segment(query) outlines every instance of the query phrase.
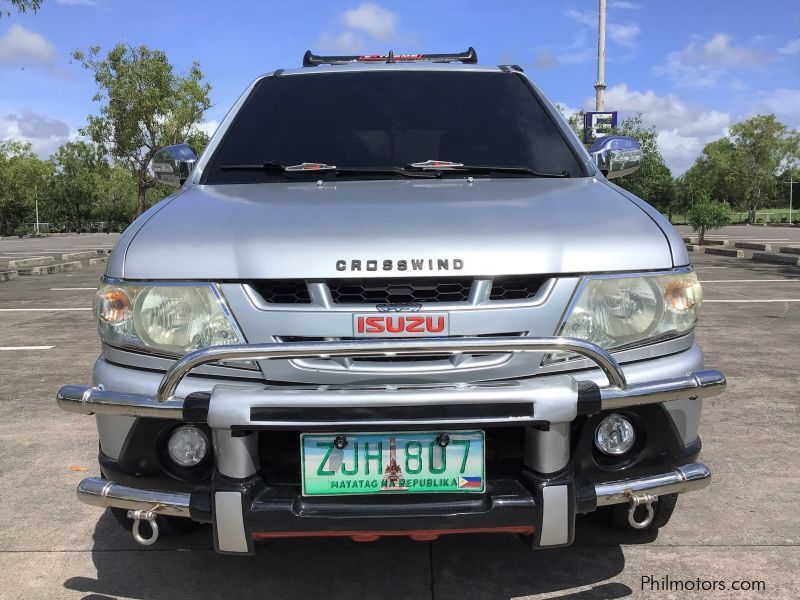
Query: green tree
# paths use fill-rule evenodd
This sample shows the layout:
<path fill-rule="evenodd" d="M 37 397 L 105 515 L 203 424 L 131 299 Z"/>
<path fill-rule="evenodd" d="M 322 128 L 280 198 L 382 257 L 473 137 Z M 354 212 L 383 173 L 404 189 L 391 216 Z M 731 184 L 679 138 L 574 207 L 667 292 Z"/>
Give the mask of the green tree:
<path fill-rule="evenodd" d="M 205 82 L 198 63 L 194 62 L 188 74 L 176 74 L 164 51 L 150 49 L 143 45 L 133 48 L 120 42 L 103 58 L 98 47 L 92 47 L 86 52 L 77 49 L 72 56 L 94 75 L 99 90 L 93 99 L 100 104 L 99 115 L 89 116 L 87 126 L 81 131 L 130 170 L 137 182 L 137 216 L 145 210 L 147 190 L 156 184 L 148 170 L 148 164 L 159 147 L 196 138 L 204 113 L 210 106 L 210 84 Z"/>
<path fill-rule="evenodd" d="M 641 113 L 637 113 L 624 119 L 613 132 L 614 135 L 622 135 L 632 137 L 639 142 L 643 150 L 643 158 L 640 170 L 614 182 L 648 202 L 660 210 L 671 213 L 674 207 L 674 184 L 672 175 L 661 154 L 657 138 L 657 131 L 654 126 L 648 127 L 644 126 Z"/>
<path fill-rule="evenodd" d="M 583 144 L 583 111 L 576 112 L 571 114 L 567 114 L 567 107 L 556 102 L 555 106 L 566 120 L 570 127 L 576 134 L 581 142 Z"/>
<path fill-rule="evenodd" d="M 688 212 L 688 221 L 695 232 L 699 232 L 699 243 L 704 245 L 706 231 L 710 229 L 718 229 L 730 224 L 731 218 L 730 208 L 727 203 L 713 201 L 703 194 L 703 196 L 695 202 Z"/>
<path fill-rule="evenodd" d="M 729 138 L 721 138 L 713 142 L 709 143 L 695 162 L 675 183 L 675 204 L 682 209 L 690 209 L 697 201 L 709 198 L 720 201 L 726 201 L 732 204 L 736 203 L 734 191 L 735 182 L 732 176 L 732 168 L 734 148 Z"/>
<path fill-rule="evenodd" d="M 115 224 L 127 225 L 131 220 L 135 210 L 131 207 L 135 205 L 136 195 L 136 182 L 126 168 L 119 164 L 114 164 L 109 167 L 100 181 L 97 188 L 97 203 L 98 215 L 105 223 L 106 233 L 114 229 Z"/>
<path fill-rule="evenodd" d="M 10 4 L 18 13 L 24 13 L 28 11 L 37 12 L 41 6 L 43 0 L 0 0 L 0 17 L 5 16 L 10 17 L 12 12 L 5 7 L 6 3 Z"/>
<path fill-rule="evenodd" d="M 733 125 L 730 130 L 730 138 L 733 148 L 729 174 L 731 193 L 748 212 L 748 222 L 754 225 L 756 218 L 756 211 L 765 205 L 776 196 L 778 190 L 776 176 L 782 164 L 796 151 L 793 147 L 798 137 L 773 115 L 760 115 Z"/>
<path fill-rule="evenodd" d="M 109 166 L 103 152 L 94 144 L 83 141 L 65 143 L 50 157 L 55 167 L 55 173 L 51 181 L 49 197 L 53 212 L 57 219 L 67 223 L 68 227 L 80 230 L 84 229 L 95 218 L 99 201 L 98 190 L 105 179 Z"/>
<path fill-rule="evenodd" d="M 48 181 L 52 173 L 52 165 L 49 161 L 41 160 L 33 152 L 29 142 L 3 141 L 0 145 L 0 231 L 7 234 L 15 232 L 26 223 L 35 222 L 37 202 L 44 197 Z"/>

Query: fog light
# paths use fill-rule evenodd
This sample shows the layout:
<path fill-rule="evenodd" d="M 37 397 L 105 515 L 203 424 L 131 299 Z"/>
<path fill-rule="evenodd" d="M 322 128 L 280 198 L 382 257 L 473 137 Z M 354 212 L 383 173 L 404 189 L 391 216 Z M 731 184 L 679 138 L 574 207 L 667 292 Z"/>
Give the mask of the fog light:
<path fill-rule="evenodd" d="M 205 457 L 208 451 L 209 446 L 207 437 L 203 431 L 196 427 L 191 425 L 185 425 L 174 430 L 169 439 L 168 444 L 168 450 L 170 458 L 176 463 L 184 467 L 190 467 L 199 464 Z"/>
<path fill-rule="evenodd" d="M 623 416 L 618 414 L 612 414 L 602 420 L 595 432 L 595 444 L 598 449 L 607 455 L 618 456 L 624 454 L 632 448 L 635 440 L 635 431 L 631 422 Z"/>

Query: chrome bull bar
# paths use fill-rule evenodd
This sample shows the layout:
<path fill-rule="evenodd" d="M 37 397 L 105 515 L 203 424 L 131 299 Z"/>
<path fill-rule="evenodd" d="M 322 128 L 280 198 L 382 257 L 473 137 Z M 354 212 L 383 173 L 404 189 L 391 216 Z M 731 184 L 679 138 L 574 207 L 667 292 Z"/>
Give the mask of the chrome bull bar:
<path fill-rule="evenodd" d="M 115 507 L 135 511 L 151 511 L 156 514 L 180 517 L 190 517 L 190 493 L 155 491 L 129 487 L 99 478 L 86 478 L 79 483 L 77 490 L 77 496 L 81 502 L 98 507 Z M 646 477 L 595 484 L 596 506 L 598 507 L 631 502 L 631 498 L 641 494 L 648 494 L 655 497 L 673 493 L 683 493 L 701 490 L 710 484 L 711 474 L 707 466 L 701 463 L 689 463 L 666 472 Z"/>
<path fill-rule="evenodd" d="M 218 346 L 195 351 L 178 360 L 163 377 L 156 395 L 157 401 L 162 402 L 173 398 L 179 384 L 188 373 L 200 366 L 217 361 L 232 362 L 278 359 L 319 358 L 365 356 L 388 356 L 479 353 L 565 352 L 578 354 L 593 361 L 603 372 L 611 385 L 622 390 L 628 388 L 625 376 L 616 360 L 606 351 L 595 344 L 574 338 L 559 337 L 539 338 L 485 338 L 387 340 L 383 341 L 350 341 L 271 343 L 265 344 Z"/>
<path fill-rule="evenodd" d="M 619 409 L 623 407 L 685 399 L 695 399 L 716 396 L 725 389 L 726 381 L 722 373 L 712 370 L 701 371 L 674 378 L 630 385 L 616 360 L 605 350 L 592 343 L 572 338 L 555 337 L 543 338 L 503 338 L 424 339 L 274 343 L 264 344 L 219 346 L 195 351 L 178 360 L 164 375 L 154 396 L 103 390 L 97 387 L 70 385 L 62 387 L 57 396 L 59 406 L 64 410 L 84 414 L 111 414 L 176 419 L 183 419 L 184 399 L 175 395 L 181 381 L 193 370 L 208 363 L 323 357 L 420 355 L 450 353 L 534 353 L 567 352 L 583 356 L 595 363 L 608 379 L 608 385 L 596 389 L 597 400 L 592 411 Z M 476 385 L 465 385 L 462 394 L 465 400 L 472 396 L 483 395 L 486 401 L 501 401 L 508 396 L 508 389 L 487 387 L 480 389 Z M 534 395 L 546 385 L 546 377 L 525 379 L 528 393 Z M 355 388 L 349 392 L 354 402 L 366 403 L 369 393 Z M 440 394 L 442 401 L 453 397 L 453 391 L 432 389 L 431 395 Z M 568 374 L 556 373 L 551 378 L 558 381 L 570 380 L 573 388 L 577 385 Z M 393 399 L 413 396 L 413 390 L 392 392 Z M 269 397 L 287 396 L 286 392 L 270 389 Z M 574 390 L 562 385 L 566 397 L 575 397 Z M 327 393 L 314 390 L 307 393 L 318 396 Z M 517 396 L 526 392 L 523 386 L 515 392 Z M 293 391 L 295 399 L 300 397 L 298 391 Z M 569 417 L 558 421 L 570 421 Z"/>

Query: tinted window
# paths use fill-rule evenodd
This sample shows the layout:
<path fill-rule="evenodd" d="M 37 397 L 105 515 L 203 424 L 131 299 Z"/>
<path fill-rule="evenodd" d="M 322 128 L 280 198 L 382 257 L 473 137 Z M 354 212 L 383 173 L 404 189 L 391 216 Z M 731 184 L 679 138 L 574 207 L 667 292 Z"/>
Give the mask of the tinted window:
<path fill-rule="evenodd" d="M 501 72 L 378 71 L 371 72 L 294 75 L 265 78 L 257 84 L 213 158 L 207 173 L 206 183 L 231 183 L 280 179 L 280 174 L 257 171 L 234 171 L 220 169 L 223 164 L 248 164 L 272 161 L 290 165 L 305 162 L 317 162 L 344 167 L 376 167 L 399 166 L 432 159 L 490 166 L 522 166 L 549 173 L 569 172 L 573 177 L 583 175 L 582 170 L 563 136 L 520 75 Z"/>

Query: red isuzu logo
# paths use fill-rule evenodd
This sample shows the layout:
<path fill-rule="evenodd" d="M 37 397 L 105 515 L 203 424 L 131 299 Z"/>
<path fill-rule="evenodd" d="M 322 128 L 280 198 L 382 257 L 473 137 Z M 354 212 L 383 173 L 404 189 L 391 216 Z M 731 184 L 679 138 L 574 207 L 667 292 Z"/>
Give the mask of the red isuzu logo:
<path fill-rule="evenodd" d="M 410 337 L 447 336 L 449 331 L 449 321 L 447 313 L 403 314 L 353 314 L 354 337 Z"/>

